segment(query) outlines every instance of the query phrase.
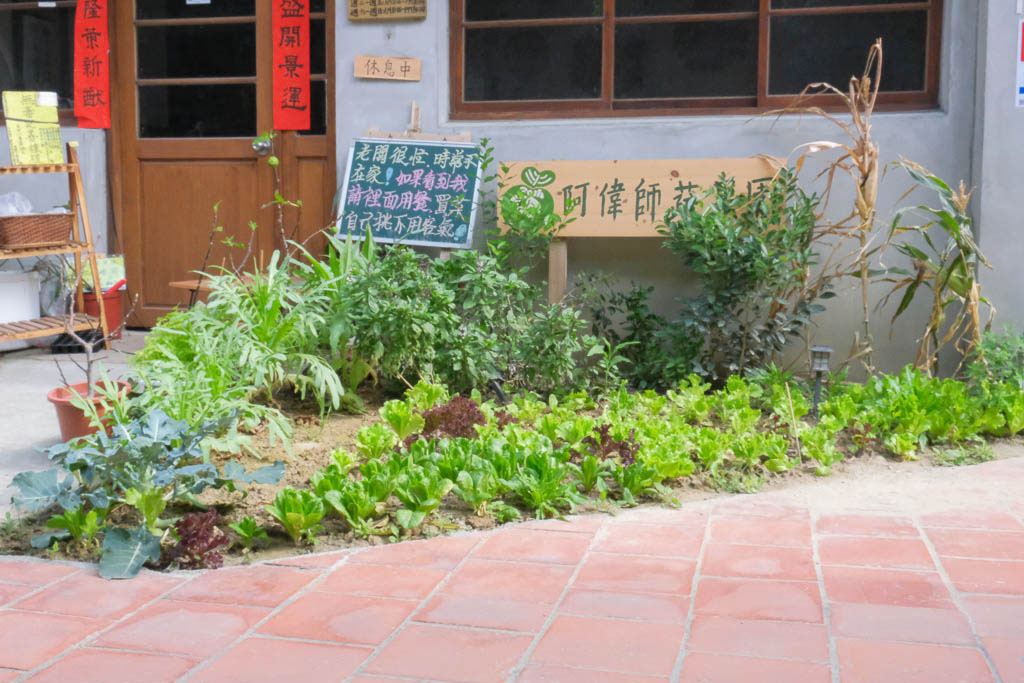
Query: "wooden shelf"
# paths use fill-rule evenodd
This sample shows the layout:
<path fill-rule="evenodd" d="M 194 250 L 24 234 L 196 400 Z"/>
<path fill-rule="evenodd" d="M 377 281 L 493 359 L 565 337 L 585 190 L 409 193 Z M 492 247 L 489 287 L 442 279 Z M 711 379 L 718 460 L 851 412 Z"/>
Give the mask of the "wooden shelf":
<path fill-rule="evenodd" d="M 0 337 L 4 340 L 24 340 L 41 337 L 62 334 L 66 332 L 66 324 L 67 316 L 60 317 L 46 317 L 0 324 Z M 78 331 L 94 329 L 99 329 L 100 325 L 98 318 L 82 314 L 74 314 L 74 330 Z"/>
<path fill-rule="evenodd" d="M 51 164 L 47 165 L 32 165 L 10 166 L 0 166 L 0 175 L 23 174 L 50 173 L 69 173 L 78 169 L 78 164 Z"/>
<path fill-rule="evenodd" d="M 0 247 L 0 260 L 7 259 L 33 257 L 68 253 L 72 253 L 84 251 L 87 247 L 86 243 L 78 242 L 69 242 L 64 244 L 49 246 L 4 247 Z"/>

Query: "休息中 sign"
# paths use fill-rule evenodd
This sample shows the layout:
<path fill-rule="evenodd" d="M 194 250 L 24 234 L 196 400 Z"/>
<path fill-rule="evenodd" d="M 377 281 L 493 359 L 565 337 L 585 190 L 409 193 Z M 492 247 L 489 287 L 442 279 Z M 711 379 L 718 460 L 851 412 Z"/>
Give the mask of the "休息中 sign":
<path fill-rule="evenodd" d="M 536 224 L 551 216 L 574 219 L 558 233 L 558 237 L 658 237 L 657 226 L 663 220 L 665 211 L 699 188 L 711 186 L 721 173 L 736 178 L 738 189 L 757 179 L 772 177 L 774 167 L 764 158 L 740 158 L 735 159 L 632 160 L 606 161 L 547 161 L 507 162 L 501 180 L 499 196 L 501 227 L 507 229 L 509 219 L 521 215 Z"/>
<path fill-rule="evenodd" d="M 378 139 L 364 138 L 355 140 L 350 152 L 343 186 L 337 225 L 339 236 L 364 237 L 368 228 L 375 241 L 447 248 L 467 248 L 471 245 L 480 171 L 480 160 L 477 148 L 472 142 L 439 142 L 408 139 Z"/>
<path fill-rule="evenodd" d="M 422 63 L 420 59 L 416 58 L 359 55 L 354 58 L 354 77 L 361 79 L 371 79 L 409 81 L 420 81 L 422 73 Z"/>

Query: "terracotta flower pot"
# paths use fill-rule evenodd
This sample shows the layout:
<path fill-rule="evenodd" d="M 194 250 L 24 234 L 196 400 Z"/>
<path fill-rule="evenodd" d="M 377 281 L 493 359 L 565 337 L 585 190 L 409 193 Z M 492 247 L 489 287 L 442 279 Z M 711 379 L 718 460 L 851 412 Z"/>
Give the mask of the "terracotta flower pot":
<path fill-rule="evenodd" d="M 88 417 L 82 410 L 71 403 L 72 396 L 76 394 L 84 398 L 95 406 L 101 418 L 104 411 L 100 404 L 101 398 L 96 395 L 88 397 L 88 385 L 85 381 L 67 386 L 55 388 L 48 393 L 47 398 L 55 406 L 62 440 L 67 441 L 74 438 L 91 434 L 97 431 L 96 427 L 91 425 Z M 127 394 L 131 387 L 127 382 L 117 381 L 121 395 Z"/>

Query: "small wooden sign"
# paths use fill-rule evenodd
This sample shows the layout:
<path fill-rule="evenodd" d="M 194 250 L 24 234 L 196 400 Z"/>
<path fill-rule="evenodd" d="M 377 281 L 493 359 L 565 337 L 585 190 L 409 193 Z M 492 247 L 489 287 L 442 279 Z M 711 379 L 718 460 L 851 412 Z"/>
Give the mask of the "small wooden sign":
<path fill-rule="evenodd" d="M 348 0 L 348 16 L 350 21 L 357 21 L 374 22 L 404 20 L 422 20 L 426 18 L 426 0 Z"/>
<path fill-rule="evenodd" d="M 409 81 L 420 81 L 422 76 L 422 60 L 415 58 L 357 55 L 354 61 L 354 77 L 361 79 L 371 79 Z"/>

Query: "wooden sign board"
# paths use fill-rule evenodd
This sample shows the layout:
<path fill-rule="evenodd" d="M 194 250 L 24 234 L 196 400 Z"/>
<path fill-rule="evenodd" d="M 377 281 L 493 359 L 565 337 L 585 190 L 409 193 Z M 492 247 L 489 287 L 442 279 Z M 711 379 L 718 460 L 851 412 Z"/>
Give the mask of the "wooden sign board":
<path fill-rule="evenodd" d="M 373 22 L 403 20 L 422 20 L 426 18 L 426 0 L 348 0 L 348 16 L 350 21 L 358 21 Z"/>
<path fill-rule="evenodd" d="M 361 79 L 411 81 L 420 81 L 422 76 L 422 60 L 414 58 L 360 55 L 355 57 L 354 64 L 354 77 Z"/>
<path fill-rule="evenodd" d="M 2 96 L 3 107 L 11 152 L 11 163 L 16 166 L 28 165 L 64 164 L 64 160 L 57 108 L 57 94 L 53 92 L 15 91 L 3 91 Z"/>
<path fill-rule="evenodd" d="M 722 173 L 735 178 L 739 189 L 749 182 L 773 176 L 775 168 L 764 158 L 718 159 L 508 162 L 499 201 L 502 228 L 506 227 L 504 216 L 519 210 L 556 213 L 576 219 L 559 232 L 558 237 L 658 237 L 657 227 L 663 220 L 666 210 L 698 188 L 710 186 Z"/>
<path fill-rule="evenodd" d="M 363 239 L 368 228 L 376 242 L 450 248 L 467 248 L 471 247 L 481 163 L 476 145 L 471 142 L 433 141 L 414 139 L 358 138 L 350 149 L 341 198 L 341 209 L 337 224 L 339 238 Z"/>

